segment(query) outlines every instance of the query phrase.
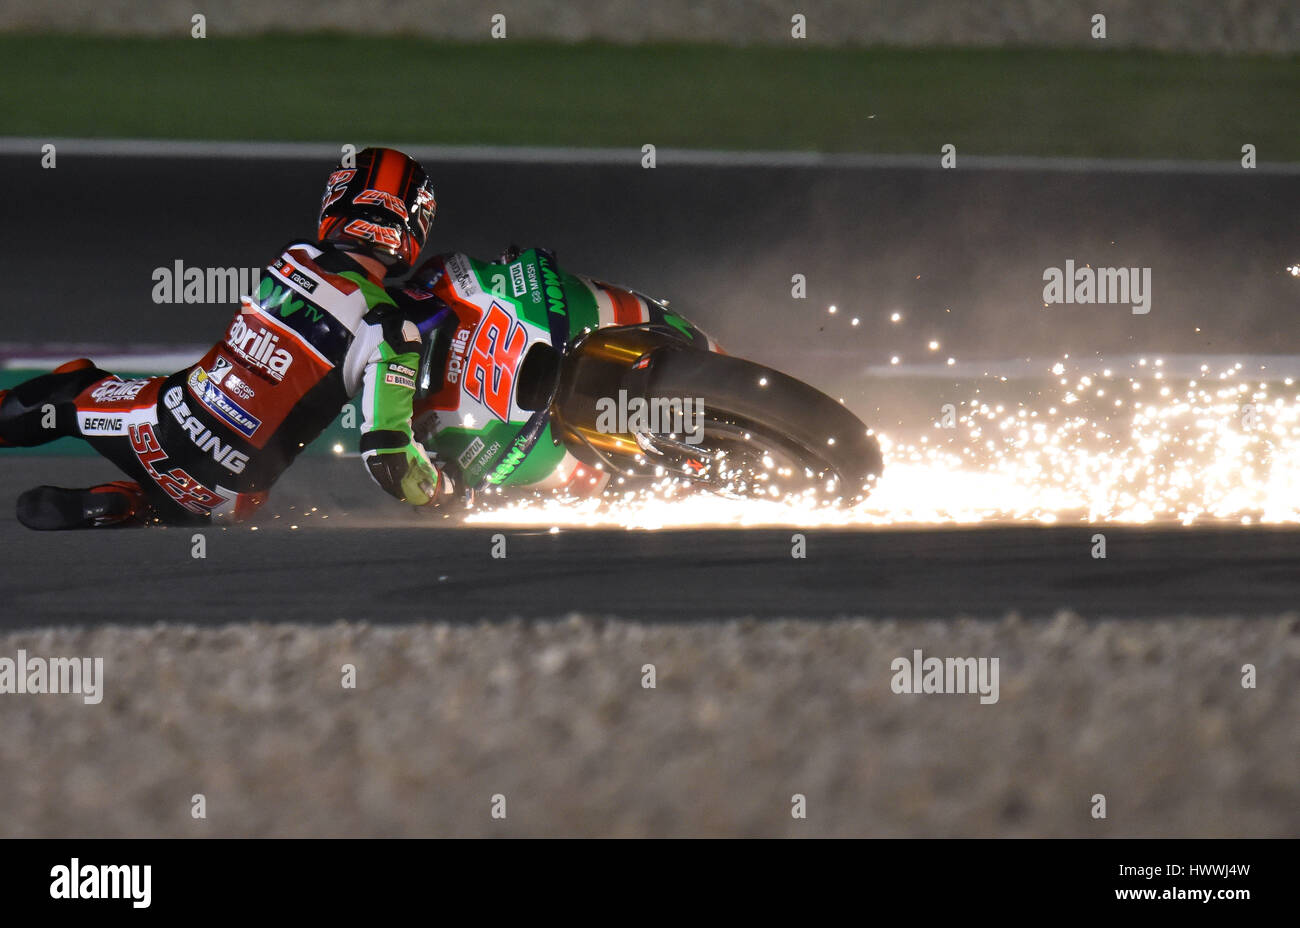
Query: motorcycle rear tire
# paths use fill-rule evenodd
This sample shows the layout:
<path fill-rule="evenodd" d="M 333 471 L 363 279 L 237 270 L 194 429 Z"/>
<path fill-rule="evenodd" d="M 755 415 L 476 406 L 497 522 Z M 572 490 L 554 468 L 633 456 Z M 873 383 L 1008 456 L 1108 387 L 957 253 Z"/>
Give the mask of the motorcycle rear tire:
<path fill-rule="evenodd" d="M 823 480 L 832 476 L 838 483 L 843 502 L 850 504 L 864 498 L 884 468 L 880 445 L 864 424 L 842 404 L 805 383 L 771 368 L 740 358 L 698 350 L 670 348 L 656 352 L 644 396 L 703 399 L 706 445 L 710 422 L 742 426 L 752 437 L 756 446 L 775 445 Z"/>

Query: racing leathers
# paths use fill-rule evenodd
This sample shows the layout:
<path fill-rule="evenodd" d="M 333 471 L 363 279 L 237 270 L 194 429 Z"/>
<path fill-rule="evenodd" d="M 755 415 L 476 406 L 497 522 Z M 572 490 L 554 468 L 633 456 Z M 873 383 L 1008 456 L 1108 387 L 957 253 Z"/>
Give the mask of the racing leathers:
<path fill-rule="evenodd" d="M 363 265 L 332 246 L 302 241 L 290 243 L 266 269 L 256 294 L 245 296 L 224 337 L 195 364 L 165 377 L 124 380 L 82 360 L 28 381 L 0 396 L 0 444 L 31 446 L 65 436 L 82 437 L 139 483 L 151 517 L 168 523 L 247 516 L 265 501 L 269 488 L 298 455 L 332 422 L 348 399 L 361 393 L 361 456 L 372 479 L 394 497 L 419 506 L 434 501 L 450 490 L 412 434 L 411 413 L 422 334 Z"/>

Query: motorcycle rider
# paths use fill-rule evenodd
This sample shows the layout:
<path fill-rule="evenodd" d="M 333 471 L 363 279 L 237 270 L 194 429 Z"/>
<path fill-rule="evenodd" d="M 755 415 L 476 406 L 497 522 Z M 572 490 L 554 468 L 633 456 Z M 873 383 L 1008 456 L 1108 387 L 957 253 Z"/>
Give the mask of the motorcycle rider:
<path fill-rule="evenodd" d="M 362 395 L 361 456 L 372 479 L 389 494 L 418 507 L 446 500 L 454 490 L 414 439 L 410 422 L 421 337 L 418 324 L 384 291 L 383 279 L 409 270 L 425 241 L 437 206 L 425 170 L 411 157 L 393 149 L 369 148 L 356 154 L 355 166 L 339 165 L 329 176 L 322 200 L 316 241 L 293 240 L 267 267 L 256 295 L 245 296 L 224 337 L 195 364 L 169 376 L 124 380 L 81 358 L 0 393 L 0 446 L 32 447 L 66 436 L 82 438 L 131 478 L 82 489 L 38 486 L 19 496 L 16 517 L 30 529 L 50 530 L 161 522 L 180 524 L 249 517 L 264 501 L 275 480 L 358 392 Z"/>

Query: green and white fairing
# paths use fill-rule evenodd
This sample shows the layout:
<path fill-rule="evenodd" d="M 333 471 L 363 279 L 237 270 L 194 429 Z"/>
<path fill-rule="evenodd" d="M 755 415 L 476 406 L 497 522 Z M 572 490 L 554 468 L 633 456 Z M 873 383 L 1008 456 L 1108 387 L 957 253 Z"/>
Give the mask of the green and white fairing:
<path fill-rule="evenodd" d="M 663 305 L 639 293 L 561 270 L 548 252 L 532 248 L 506 264 L 482 262 L 459 253 L 443 256 L 445 271 L 433 291 L 462 318 L 461 328 L 453 335 L 443 390 L 433 397 L 432 427 L 424 443 L 444 461 L 456 461 L 468 487 L 496 486 L 555 489 L 569 482 L 579 461 L 552 437 L 549 409 L 528 410 L 519 405 L 519 374 L 529 353 L 540 345 L 551 346 L 563 357 L 580 337 L 594 329 L 620 325 L 645 325 L 706 351 L 717 350 L 714 340 Z"/>

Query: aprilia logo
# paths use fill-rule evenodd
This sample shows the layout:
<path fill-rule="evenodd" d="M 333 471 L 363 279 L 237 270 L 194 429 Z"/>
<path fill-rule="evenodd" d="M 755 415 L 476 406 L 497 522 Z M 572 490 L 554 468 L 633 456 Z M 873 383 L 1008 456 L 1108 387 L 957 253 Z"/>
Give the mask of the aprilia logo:
<path fill-rule="evenodd" d="M 137 379 L 125 381 L 115 379 L 101 384 L 91 394 L 91 398 L 97 403 L 102 403 L 134 400 L 149 382 L 147 379 Z"/>
<path fill-rule="evenodd" d="M 253 369 L 267 374 L 277 382 L 282 380 L 293 363 L 294 357 L 290 351 L 279 346 L 277 334 L 261 326 L 254 327 L 245 321 L 246 312 L 235 319 L 229 331 L 226 345 Z"/>
<path fill-rule="evenodd" d="M 447 381 L 452 384 L 458 383 L 465 367 L 465 358 L 468 348 L 469 339 L 472 329 L 468 327 L 460 327 L 453 338 L 447 371 Z"/>

